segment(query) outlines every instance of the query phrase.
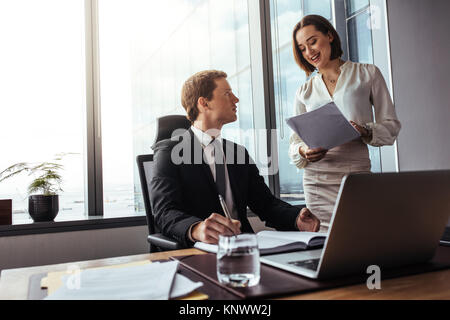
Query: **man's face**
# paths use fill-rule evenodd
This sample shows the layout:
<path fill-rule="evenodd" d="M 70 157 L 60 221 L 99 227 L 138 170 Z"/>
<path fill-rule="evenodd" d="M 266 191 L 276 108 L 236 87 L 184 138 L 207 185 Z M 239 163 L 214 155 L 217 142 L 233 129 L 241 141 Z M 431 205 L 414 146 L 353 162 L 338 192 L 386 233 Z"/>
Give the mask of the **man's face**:
<path fill-rule="evenodd" d="M 221 125 L 236 121 L 237 117 L 237 108 L 236 104 L 240 101 L 233 93 L 231 88 L 228 82 L 225 78 L 218 78 L 220 79 L 215 79 L 216 87 L 213 92 L 212 100 L 207 101 L 208 108 L 206 114 L 209 120 L 217 123 Z"/>

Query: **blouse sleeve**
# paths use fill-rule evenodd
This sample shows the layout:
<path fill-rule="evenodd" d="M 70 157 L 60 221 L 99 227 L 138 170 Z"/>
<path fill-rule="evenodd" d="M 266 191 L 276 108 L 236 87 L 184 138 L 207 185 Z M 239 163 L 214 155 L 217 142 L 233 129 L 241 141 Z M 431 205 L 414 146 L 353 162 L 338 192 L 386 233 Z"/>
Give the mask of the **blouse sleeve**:
<path fill-rule="evenodd" d="M 307 160 L 300 155 L 299 150 L 300 146 L 308 147 L 299 136 L 294 132 L 292 132 L 289 142 L 290 143 L 289 150 L 289 156 L 291 159 L 293 164 L 300 169 L 304 168 L 308 164 Z M 296 96 L 294 102 L 294 115 L 302 114 L 306 112 L 306 108 L 304 104 L 299 100 L 296 93 Z"/>
<path fill-rule="evenodd" d="M 374 108 L 375 114 L 375 122 L 366 123 L 366 125 L 372 129 L 372 138 L 370 141 L 367 139 L 363 139 L 364 142 L 377 147 L 385 145 L 392 145 L 397 137 L 401 128 L 401 124 L 397 118 L 393 103 L 385 81 L 379 69 L 375 65 L 374 68 L 372 77 L 372 81 L 370 98 Z"/>

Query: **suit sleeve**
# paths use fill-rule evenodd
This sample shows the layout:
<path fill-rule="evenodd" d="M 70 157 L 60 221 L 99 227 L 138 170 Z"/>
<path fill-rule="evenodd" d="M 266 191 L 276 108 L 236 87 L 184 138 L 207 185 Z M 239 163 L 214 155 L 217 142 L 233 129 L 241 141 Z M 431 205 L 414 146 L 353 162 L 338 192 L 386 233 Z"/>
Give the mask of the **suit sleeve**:
<path fill-rule="evenodd" d="M 300 209 L 297 208 L 275 197 L 271 192 L 253 161 L 248 155 L 250 161 L 248 174 L 249 183 L 248 188 L 248 206 L 262 221 L 266 221 L 268 226 L 276 229 L 280 231 L 297 231 L 296 222 Z"/>
<path fill-rule="evenodd" d="M 151 205 L 156 224 L 163 234 L 173 238 L 185 247 L 191 246 L 191 242 L 187 237 L 187 232 L 192 224 L 202 221 L 201 219 L 188 214 L 185 210 L 183 204 L 183 193 L 181 184 L 179 180 L 177 166 L 171 159 L 171 148 L 169 146 L 159 148 L 155 151 L 154 160 L 153 176 L 150 185 L 150 197 Z"/>

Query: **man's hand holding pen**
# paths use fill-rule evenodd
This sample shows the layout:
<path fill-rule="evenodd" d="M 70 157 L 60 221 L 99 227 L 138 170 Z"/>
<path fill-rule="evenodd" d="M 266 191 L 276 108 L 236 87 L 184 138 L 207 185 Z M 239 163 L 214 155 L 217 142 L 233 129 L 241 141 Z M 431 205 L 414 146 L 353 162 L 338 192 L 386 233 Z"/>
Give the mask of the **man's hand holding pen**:
<path fill-rule="evenodd" d="M 208 218 L 201 222 L 195 225 L 192 229 L 192 237 L 194 240 L 212 244 L 218 244 L 219 235 L 230 235 L 228 236 L 236 235 L 241 233 L 241 222 L 238 220 L 230 219 L 220 214 L 216 213 L 212 213 Z"/>

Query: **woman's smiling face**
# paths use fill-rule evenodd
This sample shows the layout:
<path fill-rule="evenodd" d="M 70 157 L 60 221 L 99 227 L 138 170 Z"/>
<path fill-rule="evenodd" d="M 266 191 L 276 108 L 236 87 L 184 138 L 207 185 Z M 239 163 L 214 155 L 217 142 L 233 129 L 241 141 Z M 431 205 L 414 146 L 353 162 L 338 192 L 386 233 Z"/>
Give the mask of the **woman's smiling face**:
<path fill-rule="evenodd" d="M 331 52 L 331 43 L 333 40 L 332 34 L 324 34 L 316 29 L 314 25 L 309 25 L 302 28 L 297 32 L 295 36 L 298 47 L 304 59 L 313 66 L 318 69 L 320 69 L 327 65 L 330 60 Z"/>

